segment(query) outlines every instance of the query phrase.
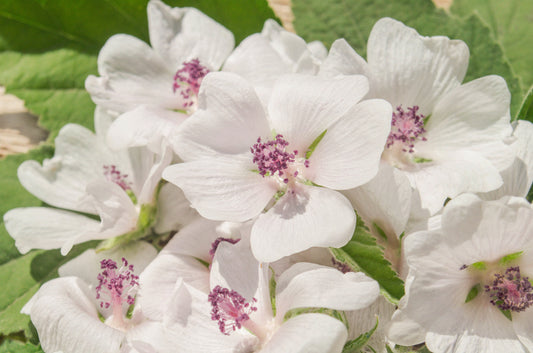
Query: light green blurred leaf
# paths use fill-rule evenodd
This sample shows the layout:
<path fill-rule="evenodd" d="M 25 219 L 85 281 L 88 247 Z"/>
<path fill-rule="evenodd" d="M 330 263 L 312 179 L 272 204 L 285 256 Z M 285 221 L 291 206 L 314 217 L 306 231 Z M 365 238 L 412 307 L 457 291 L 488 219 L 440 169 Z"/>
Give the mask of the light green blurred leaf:
<path fill-rule="evenodd" d="M 0 353 L 44 353 L 41 347 L 34 345 L 30 343 L 24 343 L 16 341 L 10 341 L 8 340 L 0 344 Z"/>
<path fill-rule="evenodd" d="M 533 84 L 533 72 L 531 64 L 531 58 L 533 58 L 533 1 L 527 0 L 454 0 L 450 11 L 455 14 L 462 15 L 467 15 L 475 11 L 481 16 L 490 27 L 495 37 L 503 47 L 506 57 L 510 60 L 512 68 L 522 82 L 522 88 L 525 89 Z"/>

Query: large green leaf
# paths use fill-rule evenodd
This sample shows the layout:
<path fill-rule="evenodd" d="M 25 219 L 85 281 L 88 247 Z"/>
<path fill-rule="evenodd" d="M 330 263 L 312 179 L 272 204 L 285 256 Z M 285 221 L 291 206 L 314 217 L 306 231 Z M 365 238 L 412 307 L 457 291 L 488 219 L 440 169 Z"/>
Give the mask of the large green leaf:
<path fill-rule="evenodd" d="M 94 247 L 95 242 L 89 242 L 77 246 L 66 256 L 62 256 L 59 250 L 51 250 L 47 251 L 41 250 L 33 251 L 23 256 L 18 257 L 0 266 L 0 282 L 10 285 L 4 286 L 0 294 L 0 336 L 6 336 L 23 331 L 27 338 L 30 334 L 30 321 L 27 315 L 20 314 L 20 310 L 37 291 L 42 283 L 58 276 L 57 271 L 60 266 L 69 260 L 77 256 L 90 247 Z"/>
<path fill-rule="evenodd" d="M 454 0 L 450 9 L 452 13 L 463 15 L 469 14 L 476 10 L 480 15 L 491 28 L 498 42 L 502 44 L 505 53 L 518 77 L 521 79 L 524 89 L 533 84 L 533 71 L 531 67 L 531 59 L 533 55 L 532 35 L 533 31 L 533 1 L 515 0 L 509 0 L 505 1 L 497 0 Z"/>
<path fill-rule="evenodd" d="M 40 117 L 39 124 L 50 132 L 49 141 L 53 140 L 62 126 L 69 122 L 80 124 L 92 129 L 93 123 L 94 105 L 84 87 L 85 80 L 88 75 L 97 73 L 96 62 L 96 56 L 81 54 L 75 51 L 66 49 L 61 49 L 55 51 L 39 54 L 23 54 L 12 52 L 6 52 L 0 53 L 0 84 L 6 86 L 7 92 L 11 93 L 24 100 L 27 108 L 33 113 Z"/>
<path fill-rule="evenodd" d="M 16 341 L 6 341 L 0 345 L 0 353 L 44 353 L 40 346 L 36 346 L 30 343 L 24 343 Z"/>
<path fill-rule="evenodd" d="M 0 50 L 12 50 L 24 52 L 38 52 L 61 48 L 69 48 L 91 53 L 97 53 L 108 38 L 115 33 L 125 33 L 133 35 L 148 42 L 148 34 L 146 8 L 148 0 L 33 0 L 22 1 L 18 0 L 1 0 L 0 5 Z M 191 6 L 196 7 L 224 25 L 234 33 L 238 43 L 248 35 L 260 31 L 265 20 L 275 16 L 265 0 L 167 0 L 167 4 L 180 7 Z"/>
<path fill-rule="evenodd" d="M 320 40 L 328 45 L 338 38 L 344 37 L 353 47 L 357 52 L 364 56 L 366 51 L 366 44 L 370 31 L 377 20 L 383 17 L 391 17 L 401 21 L 417 30 L 420 34 L 428 36 L 435 35 L 444 35 L 454 39 L 462 39 L 469 47 L 471 56 L 465 82 L 487 75 L 496 74 L 505 78 L 512 95 L 512 101 L 511 108 L 514 115 L 518 110 L 522 97 L 522 91 L 519 84 L 501 47 L 494 39 L 489 27 L 475 14 L 465 18 L 448 15 L 442 10 L 437 10 L 430 0 L 355 0 L 338 2 L 334 0 L 293 0 L 293 8 L 295 15 L 295 27 L 297 32 L 307 40 Z"/>
<path fill-rule="evenodd" d="M 404 294 L 404 284 L 395 271 L 391 268 L 391 264 L 384 256 L 383 248 L 376 243 L 376 239 L 371 235 L 368 229 L 362 222 L 358 222 L 353 236 L 350 242 L 340 249 L 330 248 L 331 252 L 337 261 L 347 265 L 352 271 L 362 271 L 379 283 L 381 291 L 385 298 L 394 304 L 398 303 L 400 299 Z"/>

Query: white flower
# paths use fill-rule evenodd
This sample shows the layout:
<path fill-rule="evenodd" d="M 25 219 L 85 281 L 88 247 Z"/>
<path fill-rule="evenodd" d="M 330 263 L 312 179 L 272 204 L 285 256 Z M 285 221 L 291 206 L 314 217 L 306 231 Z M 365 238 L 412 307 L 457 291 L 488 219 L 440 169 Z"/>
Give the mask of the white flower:
<path fill-rule="evenodd" d="M 23 308 L 22 312 L 29 315 L 38 332 L 40 342 L 45 352 L 83 353 L 99 353 L 103 352 L 116 353 L 138 348 L 143 353 L 142 347 L 152 347 L 153 351 L 161 351 L 166 348 L 161 324 L 144 318 L 136 304 L 131 317 L 127 317 L 128 308 L 133 305 L 138 287 L 138 277 L 135 273 L 140 273 L 156 255 L 156 250 L 149 244 L 140 242 L 116 251 L 97 254 L 91 249 L 59 268 L 60 277 L 46 282 Z"/>
<path fill-rule="evenodd" d="M 44 161 L 42 166 L 36 161 L 26 161 L 18 168 L 18 176 L 21 183 L 27 190 L 48 204 L 58 208 L 44 207 L 13 208 L 4 215 L 5 226 L 9 233 L 15 240 L 15 244 L 21 253 L 27 253 L 31 248 L 50 249 L 60 248 L 63 254 L 67 253 L 74 244 L 96 239 L 108 239 L 126 234 L 140 233 L 134 238 L 141 238 L 153 225 L 163 232 L 170 231 L 177 221 L 168 221 L 167 217 L 181 219 L 178 211 L 181 203 L 186 202 L 178 189 L 168 184 L 161 187 L 161 192 L 174 196 L 172 201 L 167 197 L 158 204 L 155 198 L 163 169 L 171 162 L 173 154 L 169 148 L 162 148 L 164 154 L 159 156 L 143 148 L 133 148 L 126 151 L 113 152 L 106 146 L 104 138 L 110 118 L 98 108 L 95 115 L 97 134 L 79 125 L 69 124 L 61 129 L 55 141 L 55 154 L 52 159 Z M 100 216 L 99 221 L 79 213 Z M 156 211 L 158 212 L 159 224 L 156 224 Z"/>
<path fill-rule="evenodd" d="M 363 59 L 341 38 L 333 44 L 328 57 L 321 67 L 321 75 L 334 76 L 341 74 L 362 74 L 369 78 L 369 88 L 368 98 L 382 98 L 390 102 L 393 107 L 392 128 L 382 158 L 395 167 L 404 171 L 414 187 L 419 190 L 423 207 L 428 208 L 433 215 L 442 207 L 446 198 L 452 198 L 463 192 L 486 192 L 499 187 L 503 182 L 498 172 L 510 165 L 514 157 L 505 140 L 512 134 L 509 111 L 510 95 L 505 81 L 500 76 L 486 76 L 461 85 L 467 69 L 469 53 L 464 42 L 443 37 L 422 37 L 414 30 L 391 18 L 385 18 L 378 21 L 373 28 L 368 41 L 368 63 Z"/>
<path fill-rule="evenodd" d="M 324 314 L 306 313 L 284 320 L 285 314 L 290 310 L 298 308 L 321 307 L 343 310 L 354 310 L 368 306 L 377 298 L 379 290 L 378 284 L 361 273 L 352 273 L 344 274 L 332 268 L 308 263 L 300 263 L 293 266 L 283 273 L 277 282 L 275 293 L 270 291 L 268 265 L 257 262 L 251 253 L 247 243 L 242 241 L 236 244 L 225 242 L 219 244 L 211 269 L 211 293 L 207 295 L 190 287 L 184 286 L 175 293 L 174 303 L 182 303 L 174 308 L 192 307 L 192 310 L 174 313 L 174 319 L 165 321 L 175 333 L 175 343 L 178 350 L 189 352 L 217 351 L 222 352 L 340 352 L 345 344 L 347 332 L 344 323 Z M 271 295 L 275 301 L 276 313 L 272 311 Z"/>
<path fill-rule="evenodd" d="M 231 54 L 224 63 L 223 70 L 239 74 L 252 84 L 263 103 L 267 104 L 275 82 L 281 75 L 294 73 L 316 74 L 322 61 L 327 55 L 327 50 L 321 42 L 312 42 L 308 44 L 300 37 L 282 28 L 276 21 L 270 19 L 265 22 L 262 32 L 254 34 L 244 39 Z"/>
<path fill-rule="evenodd" d="M 241 222 L 257 217 L 252 229 L 251 242 L 254 253 L 259 260 L 270 262 L 314 246 L 342 246 L 351 238 L 355 225 L 355 214 L 347 199 L 335 190 L 348 189 L 366 182 L 376 174 L 382 147 L 389 129 L 390 105 L 382 100 L 368 100 L 360 103 L 358 98 L 366 94 L 367 82 L 363 76 L 352 76 L 335 79 L 323 79 L 315 76 L 289 75 L 277 80 L 266 112 L 253 89 L 241 78 L 234 74 L 218 72 L 207 75 L 200 90 L 200 109 L 184 123 L 174 141 L 175 152 L 186 162 L 171 166 L 164 171 L 163 178 L 181 187 L 193 207 L 204 217 L 215 220 Z"/>
<path fill-rule="evenodd" d="M 433 353 L 449 352 L 458 353 L 483 352 L 489 353 L 510 352 L 533 352 L 533 289 L 529 280 L 533 274 L 533 207 L 523 198 L 509 198 L 496 201 L 484 201 L 471 194 L 464 194 L 449 202 L 443 211 L 440 229 L 414 233 L 407 236 L 404 242 L 409 271 L 406 283 L 406 292 L 388 330 L 388 336 L 393 342 L 403 345 L 411 345 L 424 342 Z"/>
<path fill-rule="evenodd" d="M 218 71 L 234 46 L 234 38 L 232 33 L 224 27 L 195 8 L 172 8 L 157 0 L 150 0 L 147 9 L 151 47 L 141 40 L 129 35 L 123 34 L 114 35 L 109 39 L 101 50 L 98 57 L 98 68 L 100 77 L 90 75 L 86 81 L 86 87 L 95 103 L 110 111 L 122 114 L 112 126 L 109 132 L 108 143 L 114 149 L 146 145 L 157 152 L 162 139 L 172 135 L 179 124 L 192 112 L 196 110 L 198 91 L 204 76 L 211 71 Z"/>

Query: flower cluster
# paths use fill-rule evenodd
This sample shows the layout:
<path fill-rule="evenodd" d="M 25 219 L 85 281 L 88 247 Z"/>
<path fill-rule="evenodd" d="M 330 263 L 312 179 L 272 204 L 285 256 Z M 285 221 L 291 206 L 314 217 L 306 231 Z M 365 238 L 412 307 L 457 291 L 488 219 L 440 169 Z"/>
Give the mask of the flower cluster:
<path fill-rule="evenodd" d="M 55 155 L 42 163 L 27 160 L 18 169 L 19 180 L 27 190 L 53 207 L 14 208 L 4 215 L 5 226 L 20 252 L 60 248 L 65 255 L 77 244 L 100 239 L 99 245 L 62 266 L 56 279 L 46 282 L 21 311 L 31 316 L 44 352 L 84 353 L 163 352 L 302 352 L 389 352 L 397 346 L 413 346 L 423 343 L 433 352 L 533 352 L 533 207 L 525 198 L 533 180 L 533 125 L 524 121 L 510 124 L 510 92 L 500 76 L 486 76 L 463 84 L 470 54 L 464 42 L 443 37 L 424 37 L 391 17 L 378 20 L 369 36 L 366 61 L 342 38 L 334 42 L 329 51 L 319 42 L 308 43 L 269 19 L 262 32 L 249 36 L 235 48 L 233 33 L 194 8 L 172 8 L 157 0 L 150 0 L 147 8 L 151 46 L 132 36 L 120 34 L 111 37 L 98 54 L 98 76 L 87 77 L 86 88 L 96 105 L 95 132 L 72 123 L 62 128 L 55 141 Z M 391 283 L 400 283 L 401 300 L 392 296 Z"/>

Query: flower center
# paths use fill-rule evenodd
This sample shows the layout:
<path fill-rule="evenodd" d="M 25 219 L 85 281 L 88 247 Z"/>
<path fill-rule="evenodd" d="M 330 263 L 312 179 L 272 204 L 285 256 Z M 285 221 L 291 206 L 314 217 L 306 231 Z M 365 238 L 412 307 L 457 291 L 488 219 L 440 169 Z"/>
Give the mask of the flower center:
<path fill-rule="evenodd" d="M 116 328 L 124 328 L 126 325 L 124 321 L 122 308 L 123 304 L 133 305 L 135 301 L 135 295 L 139 286 L 139 277 L 133 273 L 134 269 L 133 265 L 129 264 L 125 258 L 122 258 L 122 265 L 119 269 L 116 262 L 110 259 L 105 259 L 100 262 L 100 266 L 103 271 L 97 275 L 99 283 L 96 289 L 96 299 L 100 299 L 100 307 L 106 309 L 111 308 L 113 313 L 110 325 Z"/>
<path fill-rule="evenodd" d="M 199 59 L 194 59 L 183 63 L 181 68 L 177 71 L 174 77 L 173 90 L 174 93 L 179 92 L 184 100 L 183 108 L 186 110 L 191 110 L 196 104 L 200 86 L 203 79 L 210 71 L 205 66 L 201 65 Z"/>
<path fill-rule="evenodd" d="M 407 111 L 403 110 L 401 105 L 396 108 L 396 112 L 393 112 L 391 126 L 391 131 L 388 137 L 386 147 L 391 149 L 394 144 L 400 146 L 403 152 L 412 153 L 414 152 L 414 143 L 418 140 L 426 141 L 426 137 L 420 136 L 427 131 L 424 128 L 424 116 L 420 114 L 417 114 L 419 107 L 415 106 L 407 108 Z"/>
<path fill-rule="evenodd" d="M 127 180 L 128 175 L 127 174 L 123 174 L 117 169 L 115 165 L 104 165 L 103 168 L 104 172 L 104 176 L 110 181 L 118 185 L 125 191 L 131 190 L 131 184 L 132 183 Z"/>
<path fill-rule="evenodd" d="M 254 297 L 251 302 L 247 302 L 238 292 L 217 285 L 211 292 L 208 297 L 208 299 L 212 306 L 211 315 L 211 319 L 218 322 L 219 329 L 224 335 L 229 335 L 231 331 L 242 328 L 250 319 L 249 315 L 253 312 L 257 311 L 257 307 L 251 305 L 257 301 Z"/>
<path fill-rule="evenodd" d="M 290 178 L 297 177 L 299 173 L 298 169 L 296 165 L 302 163 L 297 160 L 298 151 L 296 150 L 292 151 L 292 153 L 286 150 L 289 144 L 280 133 L 274 139 L 263 142 L 260 137 L 257 139 L 257 143 L 253 145 L 250 150 L 253 155 L 253 162 L 257 165 L 259 173 L 263 177 L 277 175 L 285 184 L 289 183 Z M 309 160 L 305 159 L 302 164 L 307 168 L 309 167 Z"/>
<path fill-rule="evenodd" d="M 228 238 L 222 237 L 218 237 L 211 245 L 211 249 L 209 250 L 209 254 L 212 260 L 218 247 L 221 242 L 228 242 L 232 244 L 235 244 L 239 242 L 241 240 L 239 239 Z"/>
<path fill-rule="evenodd" d="M 507 311 L 520 312 L 525 310 L 533 304 L 533 288 L 527 277 L 522 277 L 520 273 L 520 267 L 508 267 L 504 274 L 496 273 L 493 281 L 490 285 L 485 285 L 485 291 L 491 298 L 490 303 L 502 310 Z"/>

